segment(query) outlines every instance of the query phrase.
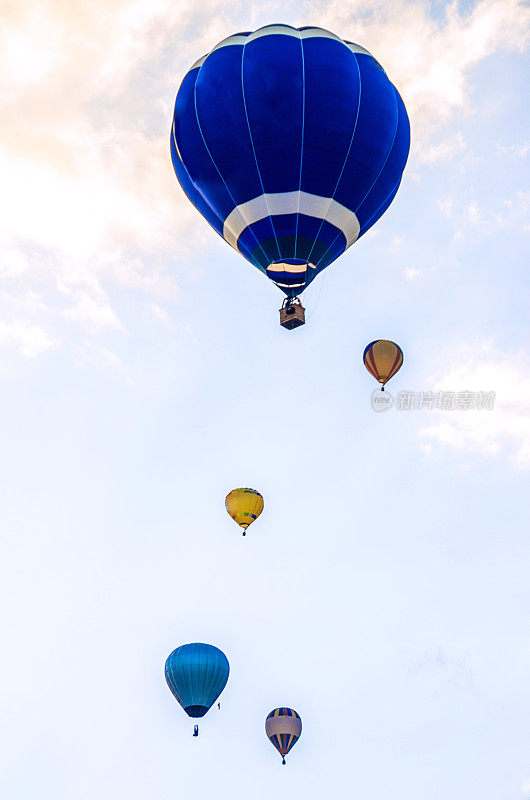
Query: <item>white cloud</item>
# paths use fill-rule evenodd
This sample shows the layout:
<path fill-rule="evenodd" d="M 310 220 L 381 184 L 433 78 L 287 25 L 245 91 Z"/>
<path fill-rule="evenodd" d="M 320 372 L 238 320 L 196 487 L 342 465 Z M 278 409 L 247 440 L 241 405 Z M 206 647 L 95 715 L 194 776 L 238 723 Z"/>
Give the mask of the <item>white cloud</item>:
<path fill-rule="evenodd" d="M 10 323 L 0 322 L 0 346 L 14 346 L 23 357 L 27 359 L 31 359 L 55 346 L 59 343 L 53 340 L 48 334 L 40 328 L 34 325 L 25 325 L 17 321 L 14 321 Z"/>
<path fill-rule="evenodd" d="M 507 146 L 501 145 L 497 145 L 497 150 L 498 154 L 503 155 L 507 154 L 512 155 L 518 158 L 523 159 L 527 156 L 530 151 L 530 142 L 526 142 L 521 144 L 515 144 Z"/>
<path fill-rule="evenodd" d="M 431 165 L 439 163 L 447 163 L 453 161 L 455 157 L 466 149 L 466 144 L 461 133 L 457 133 L 437 143 L 427 144 L 419 154 L 418 159 L 420 163 Z"/>
<path fill-rule="evenodd" d="M 156 319 L 164 323 L 167 323 L 169 319 L 169 316 L 166 310 L 162 308 L 155 303 L 152 302 L 147 304 L 147 307 Z"/>
<path fill-rule="evenodd" d="M 502 226 L 515 225 L 525 231 L 530 231 L 530 191 L 526 191 L 518 190 L 512 198 L 505 200 L 503 204 L 503 212 L 497 222 Z"/>
<path fill-rule="evenodd" d="M 113 283 L 123 289 L 139 289 L 152 295 L 176 295 L 174 272 L 180 258 L 185 258 L 189 226 L 196 223 L 194 209 L 183 196 L 172 173 L 168 147 L 171 95 L 177 83 L 167 68 L 157 70 L 162 42 L 157 40 L 156 27 L 184 25 L 190 12 L 184 4 L 176 8 L 168 2 L 129 3 L 122 0 L 79 2 L 72 6 L 50 0 L 5 8 L 0 46 L 0 82 L 3 125 L 0 134 L 0 168 L 4 183 L 0 211 L 5 233 L 0 245 L 0 275 L 7 280 L 0 306 L 3 315 L 15 308 L 22 330 L 34 330 L 36 308 L 24 302 L 34 293 L 40 298 L 39 329 L 67 319 L 93 331 L 107 328 L 124 329 L 112 307 L 108 292 Z M 154 71 L 158 79 L 147 86 L 137 79 L 142 70 Z M 1 336 L 0 345 L 15 345 L 21 333 Z M 195 242 L 212 236 L 207 226 L 199 226 Z"/>
<path fill-rule="evenodd" d="M 118 355 L 103 345 L 94 341 L 84 339 L 74 349 L 74 357 L 77 364 L 80 365 L 88 364 L 100 370 L 109 369 L 122 374 L 126 381 L 131 386 L 135 386 L 134 382 L 128 373 L 125 365 Z"/>
<path fill-rule="evenodd" d="M 530 354 L 523 350 L 512 352 L 500 350 L 486 340 L 440 355 L 438 362 L 448 366 L 430 380 L 435 391 L 494 391 L 496 395 L 494 410 L 444 411 L 431 412 L 431 424 L 421 430 L 421 437 L 431 444 L 437 443 L 459 451 L 468 451 L 490 455 L 508 451 L 513 462 L 520 468 L 526 470 L 530 469 L 530 376 Z"/>
<path fill-rule="evenodd" d="M 403 245 L 403 238 L 400 236 L 394 236 L 390 242 L 387 248 L 389 254 L 394 255 L 398 253 L 401 249 Z"/>
<path fill-rule="evenodd" d="M 437 204 L 441 212 L 446 219 L 450 219 L 453 217 L 454 201 L 454 197 L 445 197 L 445 198 L 437 200 Z"/>
<path fill-rule="evenodd" d="M 111 307 L 106 297 L 96 297 L 92 296 L 87 292 L 78 292 L 74 306 L 65 312 L 65 316 L 74 321 L 88 325 L 88 327 L 94 330 L 98 330 L 106 328 L 112 328 L 123 331 L 126 330 Z"/>
<path fill-rule="evenodd" d="M 497 200 L 493 207 L 481 206 L 477 200 L 467 197 L 465 192 L 457 197 L 448 196 L 437 200 L 436 204 L 445 218 L 452 221 L 454 238 L 460 239 L 471 231 L 484 237 L 495 236 L 502 230 L 513 230 L 519 232 L 530 232 L 530 191 L 517 190 L 512 196 L 504 199 Z"/>
<path fill-rule="evenodd" d="M 530 7 L 522 0 L 479 0 L 470 11 L 463 10 L 458 2 L 451 2 L 445 8 L 445 17 L 439 20 L 432 17 L 430 4 L 421 0 L 409 3 L 404 0 L 374 1 L 356 0 L 346 3 L 340 0 L 315 3 L 323 26 L 341 32 L 341 36 L 360 42 L 378 58 L 404 98 L 412 123 L 412 156 L 429 163 L 443 159 L 450 160 L 464 145 L 460 134 L 437 146 L 431 144 L 431 137 L 457 113 L 469 111 L 469 69 L 500 48 L 522 51 L 527 45 L 530 37 Z"/>
<path fill-rule="evenodd" d="M 482 219 L 482 214 L 476 201 L 472 201 L 467 207 L 466 210 L 466 215 L 468 220 L 473 224 L 479 224 Z"/>

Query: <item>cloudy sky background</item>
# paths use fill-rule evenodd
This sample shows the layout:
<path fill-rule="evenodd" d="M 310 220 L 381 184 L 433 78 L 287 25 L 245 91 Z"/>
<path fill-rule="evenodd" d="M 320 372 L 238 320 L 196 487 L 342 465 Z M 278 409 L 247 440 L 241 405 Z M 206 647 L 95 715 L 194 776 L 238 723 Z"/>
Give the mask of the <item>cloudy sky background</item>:
<path fill-rule="evenodd" d="M 351 796 L 401 800 L 519 800 L 530 797 L 529 587 L 530 369 L 528 250 L 530 219 L 528 91 L 530 8 L 518 0 L 466 2 L 216 2 L 86 0 L 4 3 L 1 7 L 0 378 L 2 382 L 2 543 L 0 594 L 3 658 L 0 664 L 0 793 L 10 798 L 171 798 L 183 796 L 232 798 Z M 309 324 L 292 333 L 278 327 L 279 291 L 218 238 L 186 199 L 173 176 L 168 147 L 173 100 L 181 78 L 194 61 L 227 35 L 273 22 L 320 25 L 370 49 L 399 89 L 412 119 L 412 151 L 398 198 L 382 220 L 304 293 Z M 194 639 L 215 643 L 227 653 L 233 670 L 221 706 L 204 719 L 199 740 L 164 684 L 163 663 L 174 646 Z M 374 338 L 394 338 L 405 350 L 405 364 L 389 391 L 496 391 L 494 411 L 371 411 L 372 380 L 360 363 L 364 346 Z M 304 722 L 302 738 L 283 769 L 262 728 L 268 710 L 283 703 L 297 708 Z M 224 510 L 224 495 L 240 484 L 254 486 L 265 495 L 265 511 L 244 541 Z"/>

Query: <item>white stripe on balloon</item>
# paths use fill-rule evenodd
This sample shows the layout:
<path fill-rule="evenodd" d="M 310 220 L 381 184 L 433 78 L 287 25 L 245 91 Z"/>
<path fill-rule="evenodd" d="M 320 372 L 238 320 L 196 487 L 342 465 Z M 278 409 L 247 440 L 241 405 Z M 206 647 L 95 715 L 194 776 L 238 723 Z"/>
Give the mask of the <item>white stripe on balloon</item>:
<path fill-rule="evenodd" d="M 346 248 L 355 242 L 359 235 L 360 225 L 355 213 L 333 199 L 304 192 L 292 191 L 293 192 L 263 194 L 234 208 L 225 220 L 223 228 L 223 237 L 236 251 L 239 237 L 248 226 L 268 217 L 298 213 L 329 222 L 344 234 L 346 241 Z"/>

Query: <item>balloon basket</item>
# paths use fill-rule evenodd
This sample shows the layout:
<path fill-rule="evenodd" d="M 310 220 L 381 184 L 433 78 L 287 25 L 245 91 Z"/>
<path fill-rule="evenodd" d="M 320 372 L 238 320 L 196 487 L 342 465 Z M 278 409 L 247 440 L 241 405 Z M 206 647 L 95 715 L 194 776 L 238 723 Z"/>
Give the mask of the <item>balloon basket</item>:
<path fill-rule="evenodd" d="M 298 298 L 286 298 L 280 310 L 280 325 L 286 329 L 291 330 L 305 324 L 305 310 Z"/>

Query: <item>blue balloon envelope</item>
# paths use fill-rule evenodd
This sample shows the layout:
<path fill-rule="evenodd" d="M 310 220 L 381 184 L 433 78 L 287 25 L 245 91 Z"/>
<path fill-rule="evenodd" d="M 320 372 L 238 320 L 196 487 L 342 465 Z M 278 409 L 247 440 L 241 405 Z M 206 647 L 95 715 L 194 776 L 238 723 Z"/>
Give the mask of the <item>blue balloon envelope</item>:
<path fill-rule="evenodd" d="M 167 658 L 165 666 L 165 677 L 171 692 L 189 716 L 196 718 L 204 716 L 222 692 L 227 682 L 229 674 L 229 663 L 223 652 L 215 646 L 202 643 L 189 643 L 176 648 Z"/>
<path fill-rule="evenodd" d="M 239 33 L 224 40 L 196 62 L 184 78 L 177 95 L 171 137 L 171 153 L 175 172 L 185 193 L 211 226 L 234 248 L 272 280 L 289 298 L 300 294 L 308 284 L 372 226 L 390 205 L 399 187 L 410 146 L 409 120 L 401 97 L 378 62 L 367 50 L 318 27 L 297 28 L 271 24 L 252 33 Z"/>

